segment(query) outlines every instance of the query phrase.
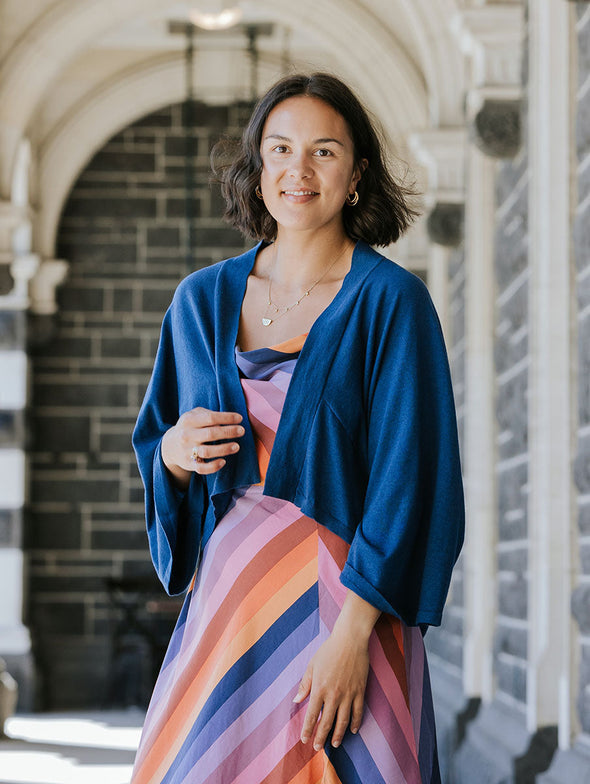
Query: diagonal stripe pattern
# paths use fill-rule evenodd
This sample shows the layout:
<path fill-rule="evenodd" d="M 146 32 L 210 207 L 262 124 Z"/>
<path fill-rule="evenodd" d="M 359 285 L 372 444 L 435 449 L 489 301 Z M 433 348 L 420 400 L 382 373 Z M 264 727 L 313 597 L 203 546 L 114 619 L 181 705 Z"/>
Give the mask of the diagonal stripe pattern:
<path fill-rule="evenodd" d="M 235 490 L 234 500 L 205 547 L 200 568 L 188 592 L 154 690 L 135 763 L 131 784 L 361 784 L 439 784 L 431 692 L 421 632 L 391 616 L 381 615 L 370 639 L 370 667 L 362 726 L 357 736 L 347 733 L 341 747 L 316 751 L 299 741 L 307 704 L 292 703 L 309 659 L 329 635 L 347 593 L 339 578 L 350 546 L 340 537 L 301 513 L 292 503 L 262 495 L 263 482 L 289 381 L 305 335 L 270 348 L 236 354 L 249 415 L 256 438 L 262 478 L 261 484 Z"/>

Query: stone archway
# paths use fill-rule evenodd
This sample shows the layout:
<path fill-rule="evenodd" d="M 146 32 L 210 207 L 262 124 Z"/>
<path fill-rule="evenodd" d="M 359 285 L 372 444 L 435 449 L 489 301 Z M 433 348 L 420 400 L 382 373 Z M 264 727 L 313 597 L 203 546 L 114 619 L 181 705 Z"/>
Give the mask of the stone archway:
<path fill-rule="evenodd" d="M 30 623 L 40 667 L 44 708 L 59 709 L 101 705 L 112 678 L 121 675 L 122 659 L 111 664 L 112 634 L 123 608 L 112 603 L 137 600 L 134 618 L 155 636 L 162 621 L 146 614 L 142 590 L 165 598 L 153 575 L 144 528 L 143 493 L 131 446 L 131 431 L 152 367 L 162 315 L 178 282 L 187 272 L 184 153 L 186 138 L 182 123 L 182 104 L 174 104 L 142 119 L 113 137 L 92 159 L 73 188 L 60 221 L 58 248 L 70 261 L 70 274 L 60 293 L 54 338 L 38 345 L 32 356 L 33 377 L 32 466 L 30 533 Z M 222 133 L 241 124 L 240 107 L 210 107 L 200 104 L 196 112 L 196 262 L 201 267 L 244 248 L 241 236 L 222 222 L 219 192 L 208 187 L 210 145 Z M 136 629 L 125 632 L 126 646 L 156 644 Z M 138 683 L 135 691 L 121 696 L 130 702 L 140 699 L 145 687 Z M 120 626 L 115 645 L 122 651 Z M 172 609 L 165 620 L 170 625 L 175 614 Z"/>

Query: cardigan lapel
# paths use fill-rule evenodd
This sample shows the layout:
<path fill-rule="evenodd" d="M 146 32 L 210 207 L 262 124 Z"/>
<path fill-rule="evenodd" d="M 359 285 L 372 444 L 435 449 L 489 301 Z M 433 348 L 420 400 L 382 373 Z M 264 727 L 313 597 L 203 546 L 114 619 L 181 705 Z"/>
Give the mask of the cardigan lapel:
<path fill-rule="evenodd" d="M 340 290 L 329 305 L 317 318 L 310 330 L 296 364 L 286 395 L 266 474 L 264 493 L 271 496 L 293 500 L 307 450 L 307 438 L 322 397 L 327 377 L 340 344 L 342 335 L 361 287 L 368 274 L 380 262 L 381 257 L 364 242 L 358 241 L 353 252 L 351 267 L 344 279 Z"/>
<path fill-rule="evenodd" d="M 381 256 L 361 240 L 354 248 L 351 266 L 338 293 L 312 325 L 296 364 L 286 396 L 268 467 L 264 489 L 265 494 L 293 500 L 306 452 L 308 434 L 322 396 L 327 377 L 358 292 L 367 275 L 381 261 Z M 248 277 L 253 267 L 261 242 L 245 253 L 226 261 L 220 270 L 214 294 L 215 344 L 215 359 L 219 402 L 221 411 L 236 411 L 242 415 L 245 431 L 238 456 L 229 456 L 225 468 L 215 474 L 213 496 L 239 487 L 260 482 L 256 449 L 234 353 L 239 326 L 239 320 Z"/>

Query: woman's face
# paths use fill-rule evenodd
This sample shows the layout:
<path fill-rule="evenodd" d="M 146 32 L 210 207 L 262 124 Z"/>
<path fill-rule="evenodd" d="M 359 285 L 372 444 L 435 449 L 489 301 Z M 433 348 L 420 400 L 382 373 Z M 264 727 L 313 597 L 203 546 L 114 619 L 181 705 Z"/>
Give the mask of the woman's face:
<path fill-rule="evenodd" d="M 330 106 L 319 99 L 307 96 L 295 96 L 282 101 L 270 112 L 263 128 L 261 144 L 262 170 L 260 185 L 266 207 L 280 227 L 296 230 L 316 230 L 326 228 L 342 227 L 342 209 L 347 195 L 354 192 L 360 174 L 354 163 L 354 151 L 352 139 L 344 118 Z"/>

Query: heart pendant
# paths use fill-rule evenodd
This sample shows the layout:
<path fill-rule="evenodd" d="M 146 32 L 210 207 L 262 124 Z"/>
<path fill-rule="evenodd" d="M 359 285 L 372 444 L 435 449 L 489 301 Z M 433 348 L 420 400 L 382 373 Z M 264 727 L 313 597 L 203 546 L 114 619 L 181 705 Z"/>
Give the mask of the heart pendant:
<path fill-rule="evenodd" d="M 272 323 L 272 319 L 267 318 L 263 317 L 262 320 L 262 325 L 264 326 L 268 326 Z"/>

